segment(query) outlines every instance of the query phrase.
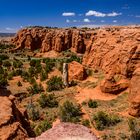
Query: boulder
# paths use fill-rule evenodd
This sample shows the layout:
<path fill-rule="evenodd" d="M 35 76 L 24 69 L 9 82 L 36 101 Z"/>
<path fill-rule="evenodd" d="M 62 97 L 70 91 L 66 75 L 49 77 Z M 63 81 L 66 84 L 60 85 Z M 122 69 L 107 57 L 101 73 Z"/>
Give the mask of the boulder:
<path fill-rule="evenodd" d="M 68 64 L 68 75 L 69 81 L 76 80 L 82 80 L 86 79 L 86 73 L 85 69 L 83 65 L 75 61 L 74 61 Z"/>
<path fill-rule="evenodd" d="M 122 80 L 117 83 L 117 82 L 106 79 L 102 81 L 100 87 L 101 91 L 105 93 L 118 94 L 123 91 L 127 89 L 129 86 L 129 81 L 127 80 Z"/>

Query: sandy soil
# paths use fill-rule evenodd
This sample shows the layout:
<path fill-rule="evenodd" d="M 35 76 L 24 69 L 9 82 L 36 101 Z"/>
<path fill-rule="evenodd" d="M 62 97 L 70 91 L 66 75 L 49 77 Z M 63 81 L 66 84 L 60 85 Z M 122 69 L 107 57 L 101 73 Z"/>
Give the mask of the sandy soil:
<path fill-rule="evenodd" d="M 79 102 L 77 103 L 82 103 L 84 101 L 89 99 L 93 99 L 94 101 L 94 99 L 103 100 L 111 100 L 117 98 L 117 95 L 108 94 L 106 93 L 102 93 L 99 86 L 97 86 L 97 87 L 92 89 L 86 88 L 82 89 L 84 88 L 78 87 L 78 92 L 75 97 L 75 99 Z"/>

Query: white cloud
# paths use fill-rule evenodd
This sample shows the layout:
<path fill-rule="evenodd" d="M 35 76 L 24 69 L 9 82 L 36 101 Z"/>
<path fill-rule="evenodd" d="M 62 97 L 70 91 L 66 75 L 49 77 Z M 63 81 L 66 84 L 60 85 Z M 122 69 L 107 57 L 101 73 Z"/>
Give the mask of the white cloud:
<path fill-rule="evenodd" d="M 121 13 L 112 12 L 112 13 L 107 14 L 107 16 L 112 17 L 118 16 L 123 14 Z"/>
<path fill-rule="evenodd" d="M 90 16 L 101 17 L 105 17 L 107 15 L 105 14 L 100 12 L 89 10 L 86 14 L 86 16 Z"/>
<path fill-rule="evenodd" d="M 8 31 L 14 31 L 15 29 L 14 28 L 6 27 L 5 29 Z"/>
<path fill-rule="evenodd" d="M 134 17 L 139 18 L 140 18 L 140 15 L 137 15 Z"/>
<path fill-rule="evenodd" d="M 75 16 L 75 13 L 73 12 L 66 12 L 62 13 L 62 16 Z"/>
<path fill-rule="evenodd" d="M 117 20 L 113 20 L 113 23 L 117 23 Z"/>
<path fill-rule="evenodd" d="M 102 17 L 113 17 L 117 16 L 122 15 L 122 13 L 118 13 L 114 12 L 106 14 L 104 13 L 91 10 L 90 10 L 84 15 L 89 16 Z"/>
<path fill-rule="evenodd" d="M 66 23 L 70 23 L 70 20 L 68 19 L 67 18 Z"/>
<path fill-rule="evenodd" d="M 85 17 L 84 22 L 90 23 L 91 22 L 87 17 L 86 19 Z"/>

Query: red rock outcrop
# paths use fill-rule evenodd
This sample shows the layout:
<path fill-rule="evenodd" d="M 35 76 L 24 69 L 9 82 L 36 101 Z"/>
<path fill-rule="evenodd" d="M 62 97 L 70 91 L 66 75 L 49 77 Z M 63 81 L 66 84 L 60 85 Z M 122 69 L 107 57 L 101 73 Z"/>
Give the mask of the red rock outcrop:
<path fill-rule="evenodd" d="M 34 134 L 31 129 L 29 124 L 25 118 L 22 114 L 18 109 L 14 103 L 14 101 L 15 97 L 11 95 L 8 97 L 4 95 L 10 92 L 5 93 L 6 89 L 4 92 L 0 92 L 0 140 L 17 140 L 26 139 L 30 136 L 34 136 Z"/>
<path fill-rule="evenodd" d="M 123 80 L 118 82 L 110 80 L 111 79 L 106 79 L 102 81 L 100 87 L 101 91 L 105 93 L 117 94 L 123 91 L 129 87 L 129 81 L 127 80 Z"/>
<path fill-rule="evenodd" d="M 140 68 L 136 69 L 131 80 L 130 91 L 130 95 L 129 99 L 130 103 L 130 107 L 129 114 L 136 117 L 140 117 Z"/>
<path fill-rule="evenodd" d="M 75 61 L 72 62 L 68 64 L 68 69 L 69 81 L 76 80 L 84 80 L 86 78 L 86 74 L 85 69 L 83 65 Z"/>
<path fill-rule="evenodd" d="M 75 139 L 80 140 L 98 140 L 97 137 L 93 134 L 92 133 L 87 127 L 77 124 L 67 123 L 60 123 L 60 124 L 51 129 L 50 129 L 42 134 L 41 135 L 41 136 L 35 138 L 29 139 L 31 140 L 68 140 L 72 139 L 75 140 L 73 139 L 77 140 Z"/>

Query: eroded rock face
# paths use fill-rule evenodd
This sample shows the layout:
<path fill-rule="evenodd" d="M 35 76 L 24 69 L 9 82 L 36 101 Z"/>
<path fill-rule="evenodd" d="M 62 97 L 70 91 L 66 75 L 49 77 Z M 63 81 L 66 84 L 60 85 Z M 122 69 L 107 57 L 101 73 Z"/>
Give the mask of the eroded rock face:
<path fill-rule="evenodd" d="M 130 103 L 130 107 L 129 114 L 133 116 L 140 117 L 140 68 L 139 68 L 137 69 L 136 69 L 133 75 L 133 79 L 132 77 L 131 82 L 130 95 L 129 99 Z"/>
<path fill-rule="evenodd" d="M 50 129 L 42 134 L 41 135 L 41 136 L 35 138 L 29 139 L 32 140 L 97 140 L 97 137 L 93 134 L 91 132 L 87 127 L 77 124 L 67 123 L 60 123 L 60 124 L 51 129 Z"/>
<path fill-rule="evenodd" d="M 13 104 L 11 100 L 7 97 L 6 96 L 4 97 L 0 97 L 0 138 L 1 140 L 12 139 L 20 139 L 20 138 L 24 139 L 28 137 L 26 130 L 23 128 L 19 121 L 16 120 L 18 119 L 14 116 L 13 111 Z"/>
<path fill-rule="evenodd" d="M 7 97 L 8 96 L 1 96 L 1 93 L 0 96 L 0 140 L 6 140 L 10 139 L 15 140 L 26 139 L 30 136 L 34 136 L 34 135 L 28 123 L 25 119 L 24 117 L 16 107 L 14 103 L 14 96 L 9 95 L 11 96 Z"/>
<path fill-rule="evenodd" d="M 74 61 L 68 64 L 68 75 L 69 81 L 76 80 L 84 80 L 86 78 L 86 74 L 85 69 L 83 65 L 75 61 Z"/>
<path fill-rule="evenodd" d="M 40 52 L 47 52 L 53 50 L 59 52 L 72 48 L 71 49 L 74 51 L 78 53 L 84 53 L 86 50 L 85 40 L 84 37 L 86 33 L 79 30 L 65 29 L 56 29 L 38 28 L 27 28 L 19 31 L 16 36 L 12 39 L 13 44 L 16 45 L 15 51 L 16 50 L 25 48 L 31 50 L 40 49 Z"/>
<path fill-rule="evenodd" d="M 117 28 L 113 27 L 109 29 L 102 29 L 98 30 L 96 37 L 92 43 L 91 41 L 91 44 L 89 48 L 88 47 L 85 56 L 84 54 L 83 64 L 90 66 L 94 68 L 99 68 L 103 69 L 105 73 L 110 73 L 114 75 L 117 74 L 121 74 L 128 78 L 131 78 L 132 76 L 133 71 L 136 69 L 138 61 L 137 60 L 140 56 L 140 52 L 139 54 L 140 48 L 140 43 L 138 40 L 138 39 L 140 35 L 140 26 L 139 28 L 123 27 Z"/>

